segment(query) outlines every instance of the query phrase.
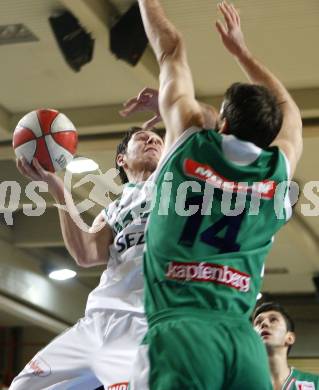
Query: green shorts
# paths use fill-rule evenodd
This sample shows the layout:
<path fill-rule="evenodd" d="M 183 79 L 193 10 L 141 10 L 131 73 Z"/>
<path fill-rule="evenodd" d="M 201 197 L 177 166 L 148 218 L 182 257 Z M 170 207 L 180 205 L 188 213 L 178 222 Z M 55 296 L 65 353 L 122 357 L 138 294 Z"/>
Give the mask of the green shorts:
<path fill-rule="evenodd" d="M 176 309 L 163 312 L 149 320 L 149 328 L 140 351 L 135 367 L 130 389 L 135 390 L 223 390 L 272 390 L 267 354 L 261 339 L 254 330 L 248 320 L 216 311 Z"/>

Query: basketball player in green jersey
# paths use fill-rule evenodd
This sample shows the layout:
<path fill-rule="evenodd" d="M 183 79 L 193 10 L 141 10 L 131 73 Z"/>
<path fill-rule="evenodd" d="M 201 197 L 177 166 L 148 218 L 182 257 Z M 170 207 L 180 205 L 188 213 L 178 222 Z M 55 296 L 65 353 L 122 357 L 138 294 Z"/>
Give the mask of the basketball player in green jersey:
<path fill-rule="evenodd" d="M 253 324 L 263 341 L 266 347 L 270 365 L 272 381 L 274 390 L 319 390 L 319 376 L 312 374 L 300 371 L 288 365 L 288 355 L 296 339 L 294 322 L 290 316 L 280 304 L 273 302 L 265 302 L 256 308 L 253 315 Z"/>
<path fill-rule="evenodd" d="M 146 235 L 146 249 L 144 257 L 145 307 L 149 329 L 137 357 L 131 381 L 131 389 L 174 390 L 178 389 L 219 390 L 260 390 L 272 388 L 267 356 L 263 344 L 249 321 L 260 288 L 265 257 L 270 250 L 273 235 L 285 222 L 290 215 L 285 203 L 287 192 L 281 182 L 289 182 L 302 151 L 302 125 L 299 110 L 289 93 L 277 78 L 252 56 L 245 43 L 238 13 L 234 7 L 224 2 L 218 5 L 226 23 L 217 22 L 216 26 L 225 47 L 237 60 L 252 84 L 234 84 L 227 90 L 220 114 L 213 114 L 218 132 L 205 128 L 202 107 L 195 98 L 192 76 L 188 65 L 184 43 L 179 33 L 167 18 L 158 0 L 138 0 L 145 29 L 160 66 L 159 110 L 166 128 L 166 153 L 154 175 L 157 191 L 154 206 L 149 218 Z"/>

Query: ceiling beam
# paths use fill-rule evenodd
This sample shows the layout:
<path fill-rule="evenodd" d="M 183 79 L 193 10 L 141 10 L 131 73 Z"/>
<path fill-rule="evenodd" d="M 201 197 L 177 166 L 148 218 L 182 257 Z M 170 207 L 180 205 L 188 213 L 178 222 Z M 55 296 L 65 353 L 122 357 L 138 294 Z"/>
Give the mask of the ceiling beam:
<path fill-rule="evenodd" d="M 12 315 L 20 320 L 25 321 L 30 324 L 34 325 L 52 332 L 58 334 L 62 332 L 71 325 L 66 322 L 61 321 L 51 317 L 47 314 L 42 313 L 33 308 L 16 301 L 13 299 L 0 294 L 0 305 L 1 311 L 6 313 Z"/>
<path fill-rule="evenodd" d="M 301 89 L 295 89 L 289 90 L 295 100 L 299 108 L 304 119 L 309 118 L 319 118 L 319 88 L 305 88 Z"/>
<path fill-rule="evenodd" d="M 11 122 L 10 120 L 11 118 L 11 114 L 7 110 L 0 106 L 0 141 L 8 136 L 8 134 L 12 134 Z"/>
<path fill-rule="evenodd" d="M 14 235 L 14 245 L 18 248 L 36 248 L 59 247 L 65 247 L 60 226 L 58 212 L 56 207 L 47 207 L 43 215 L 39 216 L 28 216 L 23 213 L 23 209 L 13 214 L 13 222 L 12 231 Z M 81 215 L 82 220 L 90 227 L 95 217 L 101 211 L 101 207 L 96 206 L 96 207 L 89 210 Z"/>
<path fill-rule="evenodd" d="M 106 105 L 74 108 L 70 109 L 66 108 L 59 108 L 59 111 L 62 112 L 69 117 L 77 129 L 79 135 L 95 134 L 110 133 L 114 133 L 122 131 L 132 126 L 139 126 L 143 121 L 149 117 L 147 114 L 137 114 L 127 118 L 120 117 L 119 111 L 123 109 L 122 104 L 116 104 L 114 105 Z M 10 122 L 13 128 L 25 113 L 23 112 L 12 114 Z"/>
<path fill-rule="evenodd" d="M 14 223 L 13 227 L 14 239 L 14 243 L 17 248 L 33 248 L 56 247 L 64 246 L 62 235 L 59 222 L 58 212 L 56 208 L 48 208 L 42 216 L 32 217 L 25 216 L 22 211 L 20 211 L 14 214 Z"/>
<path fill-rule="evenodd" d="M 0 294 L 42 313 L 46 314 L 52 318 L 67 324 L 73 324 L 83 313 L 85 304 L 89 290 L 76 280 L 64 282 L 59 282 L 51 280 L 42 272 L 41 267 L 47 264 L 45 256 L 41 262 L 26 251 L 20 249 L 13 245 L 11 240 L 0 239 L 1 254 L 0 271 Z"/>
<path fill-rule="evenodd" d="M 122 131 L 132 126 L 138 126 L 147 118 L 149 118 L 149 114 L 137 114 L 125 119 L 119 115 L 119 111 L 123 108 L 121 104 L 114 104 L 112 105 L 107 105 L 84 107 L 69 109 L 61 107 L 60 111 L 66 114 L 74 123 L 80 135 L 107 133 L 115 133 L 118 131 Z M 291 90 L 292 95 L 294 96 L 304 119 L 311 118 L 319 118 L 319 88 L 310 88 L 308 89 L 303 89 Z M 204 96 L 198 97 L 199 101 L 219 107 L 223 99 L 223 95 L 213 95 L 211 96 Z M 18 112 L 11 116 L 10 121 L 10 128 L 16 124 L 25 113 Z"/>
<path fill-rule="evenodd" d="M 115 151 L 119 141 L 127 129 L 132 126 L 140 126 L 143 120 L 134 122 L 130 121 L 118 123 L 110 126 L 109 123 L 102 124 L 101 122 L 98 123 L 91 119 L 91 125 L 85 124 L 83 128 L 80 122 L 73 120 L 77 125 L 79 133 L 79 141 L 77 154 L 84 156 L 89 153 L 104 151 Z M 15 158 L 14 151 L 13 151 L 11 139 L 0 142 L 0 161 L 5 160 L 11 160 Z M 319 120 L 315 122 L 317 124 L 307 125 L 307 119 L 304 124 L 303 135 L 304 138 L 319 138 Z M 79 116 L 84 116 L 82 112 Z M 102 133 L 103 129 L 107 133 Z M 69 117 L 73 119 L 73 115 Z M 113 129 L 114 133 L 110 133 Z M 147 117 L 143 116 L 145 120 Z M 64 110 L 65 113 L 68 110 Z M 85 118 L 84 121 L 88 121 Z M 310 122 L 314 123 L 314 121 Z"/>
<path fill-rule="evenodd" d="M 295 100 L 301 112 L 301 114 L 304 119 L 309 118 L 319 118 L 319 88 L 305 88 L 301 89 L 290 89 L 289 91 Z M 207 96 L 199 97 L 198 100 L 208 104 L 210 104 L 216 107 L 219 107 L 223 99 L 223 95 L 217 95 L 213 96 Z"/>
<path fill-rule="evenodd" d="M 64 110 L 63 112 L 71 118 L 76 125 L 79 135 L 78 154 L 83 155 L 87 152 L 90 152 L 106 150 L 115 150 L 116 147 L 119 141 L 127 130 L 133 126 L 140 126 L 143 121 L 150 118 L 144 114 L 136 115 L 136 121 L 129 120 L 125 121 L 121 120 L 115 121 L 113 117 L 105 115 L 104 123 L 99 116 L 108 111 L 104 107 L 100 109 L 97 108 L 93 110 Z M 308 126 L 308 121 L 307 118 L 304 122 L 304 130 L 303 134 L 304 138 L 319 137 L 319 120 L 310 120 Z M 0 142 L 0 160 L 10 159 L 14 158 L 13 148 L 12 150 L 11 140 Z M 91 118 L 89 114 L 93 114 Z M 98 114 L 95 118 L 94 114 Z"/>
<path fill-rule="evenodd" d="M 78 131 L 80 139 L 79 146 L 79 154 L 85 154 L 86 151 L 103 150 L 109 150 L 115 146 L 122 132 L 133 126 L 138 126 L 149 118 L 149 114 L 137 114 L 129 118 L 124 118 L 119 115 L 119 111 L 123 108 L 121 104 L 115 104 L 111 105 L 106 105 L 68 109 L 60 107 L 60 111 L 66 114 L 72 121 L 75 125 Z M 319 88 L 309 88 L 307 89 L 301 89 L 291 90 L 292 95 L 294 96 L 301 111 L 304 122 L 304 137 L 319 137 Z M 14 155 L 12 148 L 12 133 L 7 129 L 13 129 L 21 118 L 26 113 L 22 112 L 16 113 L 10 116 L 7 112 L 3 111 L 1 115 L 1 108 L 0 111 L 0 160 L 13 159 Z M 221 95 L 199 97 L 199 101 L 219 107 L 222 100 Z M 7 133 L 1 134 L 1 120 L 2 121 Z M 99 134 L 102 138 L 94 138 Z"/>
<path fill-rule="evenodd" d="M 77 17 L 80 22 L 89 32 L 93 34 L 94 38 L 108 38 L 108 27 L 114 18 L 118 14 L 115 8 L 108 0 L 61 0 L 61 2 L 73 15 Z"/>

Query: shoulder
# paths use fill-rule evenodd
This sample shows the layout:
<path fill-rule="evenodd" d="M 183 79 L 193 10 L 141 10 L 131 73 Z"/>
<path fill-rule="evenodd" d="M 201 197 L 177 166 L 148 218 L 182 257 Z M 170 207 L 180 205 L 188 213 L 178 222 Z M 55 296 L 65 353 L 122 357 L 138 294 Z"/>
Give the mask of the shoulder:
<path fill-rule="evenodd" d="M 100 217 L 105 219 L 105 221 L 109 221 L 117 210 L 118 210 L 122 195 L 114 201 L 112 202 L 99 213 Z"/>
<path fill-rule="evenodd" d="M 286 180 L 291 180 L 292 176 L 291 164 L 286 152 L 281 148 L 277 145 L 272 145 L 266 149 L 263 149 L 268 152 L 272 153 L 273 158 L 276 159 L 277 164 L 279 168 L 280 169 L 285 171 L 286 175 Z"/>
<path fill-rule="evenodd" d="M 311 373 L 305 372 L 295 369 L 294 370 L 294 377 L 295 375 L 297 382 L 298 380 L 302 381 L 313 382 L 317 385 L 319 385 L 319 375 L 318 375 Z"/>
<path fill-rule="evenodd" d="M 109 204 L 106 208 L 102 209 L 98 215 L 95 218 L 92 225 L 92 229 L 94 230 L 97 228 L 101 229 L 101 227 L 106 226 L 112 226 L 112 221 L 114 218 L 115 213 L 118 208 L 120 200 L 120 198 L 119 198 Z"/>
<path fill-rule="evenodd" d="M 281 152 L 284 155 L 289 166 L 290 178 L 291 178 L 295 171 L 298 162 L 301 156 L 302 152 L 302 143 L 301 141 L 298 148 L 297 148 L 291 143 L 288 141 L 284 139 L 283 140 L 279 139 L 281 140 L 275 140 L 272 144 L 272 146 L 276 146 Z"/>
<path fill-rule="evenodd" d="M 221 140 L 221 135 L 217 133 L 217 131 L 197 126 L 190 126 L 181 133 L 179 137 L 173 140 L 169 138 L 165 137 L 165 142 L 164 155 L 168 154 L 168 153 L 181 147 L 188 142 L 192 142 L 196 148 L 196 143 L 202 144 L 207 141 L 209 143 L 214 139 Z"/>

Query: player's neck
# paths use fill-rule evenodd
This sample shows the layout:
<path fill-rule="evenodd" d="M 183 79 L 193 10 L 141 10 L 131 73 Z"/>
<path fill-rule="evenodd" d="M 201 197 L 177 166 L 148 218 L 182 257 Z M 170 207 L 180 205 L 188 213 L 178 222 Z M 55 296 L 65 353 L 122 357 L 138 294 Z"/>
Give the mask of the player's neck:
<path fill-rule="evenodd" d="M 148 170 L 137 170 L 135 171 L 131 170 L 133 171 L 126 172 L 128 179 L 129 182 L 132 183 L 140 183 L 146 181 L 150 176 L 153 172 L 152 172 Z"/>
<path fill-rule="evenodd" d="M 290 368 L 288 365 L 287 359 L 286 350 L 277 350 L 269 351 L 268 349 L 268 354 L 269 362 L 271 373 L 273 386 L 274 390 L 281 390 L 285 382 L 290 374 Z"/>

